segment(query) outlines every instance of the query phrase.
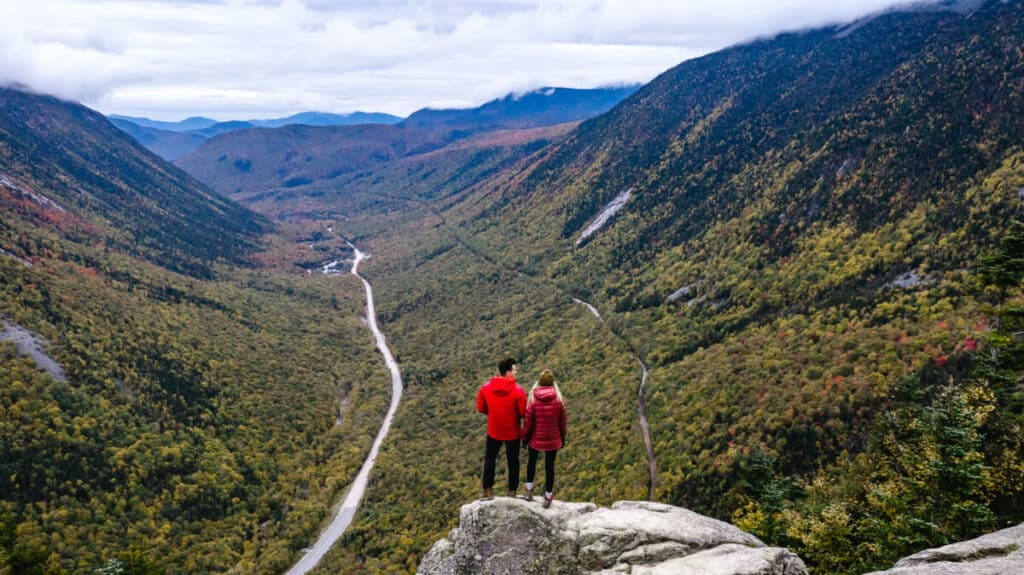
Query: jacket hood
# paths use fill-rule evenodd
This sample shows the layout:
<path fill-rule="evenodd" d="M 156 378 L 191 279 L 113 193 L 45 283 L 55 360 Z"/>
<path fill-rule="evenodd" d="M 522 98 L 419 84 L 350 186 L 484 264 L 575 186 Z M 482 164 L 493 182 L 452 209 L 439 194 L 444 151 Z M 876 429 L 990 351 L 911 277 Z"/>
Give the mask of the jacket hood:
<path fill-rule="evenodd" d="M 552 386 L 538 386 L 533 389 L 533 396 L 536 401 L 548 402 L 553 401 L 557 398 L 557 394 L 556 389 Z"/>
<path fill-rule="evenodd" d="M 489 381 L 488 385 L 492 390 L 495 395 L 502 396 L 510 394 L 514 390 L 517 385 L 515 377 L 509 378 L 501 376 L 495 376 Z"/>

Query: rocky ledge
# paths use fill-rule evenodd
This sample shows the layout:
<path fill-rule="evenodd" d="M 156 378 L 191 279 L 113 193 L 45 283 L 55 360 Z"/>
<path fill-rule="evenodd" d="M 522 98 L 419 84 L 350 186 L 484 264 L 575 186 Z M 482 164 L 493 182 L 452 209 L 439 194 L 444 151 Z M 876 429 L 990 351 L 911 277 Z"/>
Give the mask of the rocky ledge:
<path fill-rule="evenodd" d="M 873 573 L 868 575 L 1018 575 L 1024 572 L 1024 523 L 970 540 L 923 551 L 901 559 L 892 569 Z"/>
<path fill-rule="evenodd" d="M 539 502 L 500 497 L 489 501 L 476 501 L 462 506 L 459 527 L 434 545 L 424 558 L 418 571 L 418 575 L 535 574 L 583 575 L 624 573 L 635 575 L 687 574 L 718 575 L 795 575 L 808 573 L 802 561 L 786 549 L 766 546 L 755 537 L 729 524 L 674 506 L 649 502 L 621 501 L 606 509 L 590 503 L 555 502 L 550 509 L 543 509 Z"/>

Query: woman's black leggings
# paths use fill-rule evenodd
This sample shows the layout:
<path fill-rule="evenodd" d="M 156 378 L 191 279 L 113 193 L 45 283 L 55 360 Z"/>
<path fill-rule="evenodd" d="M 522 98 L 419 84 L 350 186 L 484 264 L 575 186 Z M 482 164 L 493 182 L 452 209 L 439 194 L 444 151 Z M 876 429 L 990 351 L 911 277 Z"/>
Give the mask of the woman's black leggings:
<path fill-rule="evenodd" d="M 545 460 L 545 492 L 553 492 L 553 488 L 555 476 L 555 461 L 558 449 L 544 452 Z M 536 471 L 536 465 L 538 456 L 541 452 L 530 447 L 529 450 L 527 470 L 527 483 L 533 483 Z"/>

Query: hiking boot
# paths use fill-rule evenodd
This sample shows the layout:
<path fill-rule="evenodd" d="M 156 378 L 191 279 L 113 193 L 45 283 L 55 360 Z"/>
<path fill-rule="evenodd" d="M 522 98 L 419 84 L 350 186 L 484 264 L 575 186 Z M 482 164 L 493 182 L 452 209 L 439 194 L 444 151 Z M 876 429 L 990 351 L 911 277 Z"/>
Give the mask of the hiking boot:
<path fill-rule="evenodd" d="M 508 493 L 508 497 L 512 498 L 516 498 L 517 496 L 517 490 L 509 490 Z"/>
<path fill-rule="evenodd" d="M 546 509 L 550 507 L 553 501 L 553 493 L 552 496 L 548 497 L 549 496 L 545 495 L 542 507 Z"/>
<path fill-rule="evenodd" d="M 484 488 L 483 492 L 483 496 L 480 498 L 483 500 L 489 500 L 493 499 L 493 489 L 491 488 Z"/>
<path fill-rule="evenodd" d="M 525 501 L 530 502 L 532 502 L 533 498 L 533 490 L 528 488 L 525 491 Z"/>

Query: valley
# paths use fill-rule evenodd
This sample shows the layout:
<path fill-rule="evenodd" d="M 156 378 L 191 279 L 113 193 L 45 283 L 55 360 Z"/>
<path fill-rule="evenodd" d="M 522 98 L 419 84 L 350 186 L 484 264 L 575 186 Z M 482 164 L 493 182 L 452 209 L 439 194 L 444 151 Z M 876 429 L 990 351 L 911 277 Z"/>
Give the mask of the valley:
<path fill-rule="evenodd" d="M 86 107 L 14 89 L 0 89 L 0 319 L 46 340 L 67 381 L 43 371 L 13 343 L 0 338 L 0 572 L 90 573 L 120 565 L 135 573 L 414 573 L 427 550 L 459 523 L 459 507 L 478 498 L 486 420 L 473 409 L 476 392 L 502 356 L 515 356 L 524 389 L 550 368 L 566 399 L 570 431 L 557 461 L 556 499 L 606 505 L 622 499 L 678 505 L 725 521 L 803 558 L 813 572 L 858 574 L 891 567 L 896 558 L 1024 522 L 1024 50 L 1024 4 L 980 1 L 882 12 L 862 21 L 760 38 L 681 63 L 588 115 L 537 106 L 539 96 L 499 99 L 472 110 L 423 112 L 395 125 L 289 126 L 235 130 L 209 138 L 171 165 Z"/>

